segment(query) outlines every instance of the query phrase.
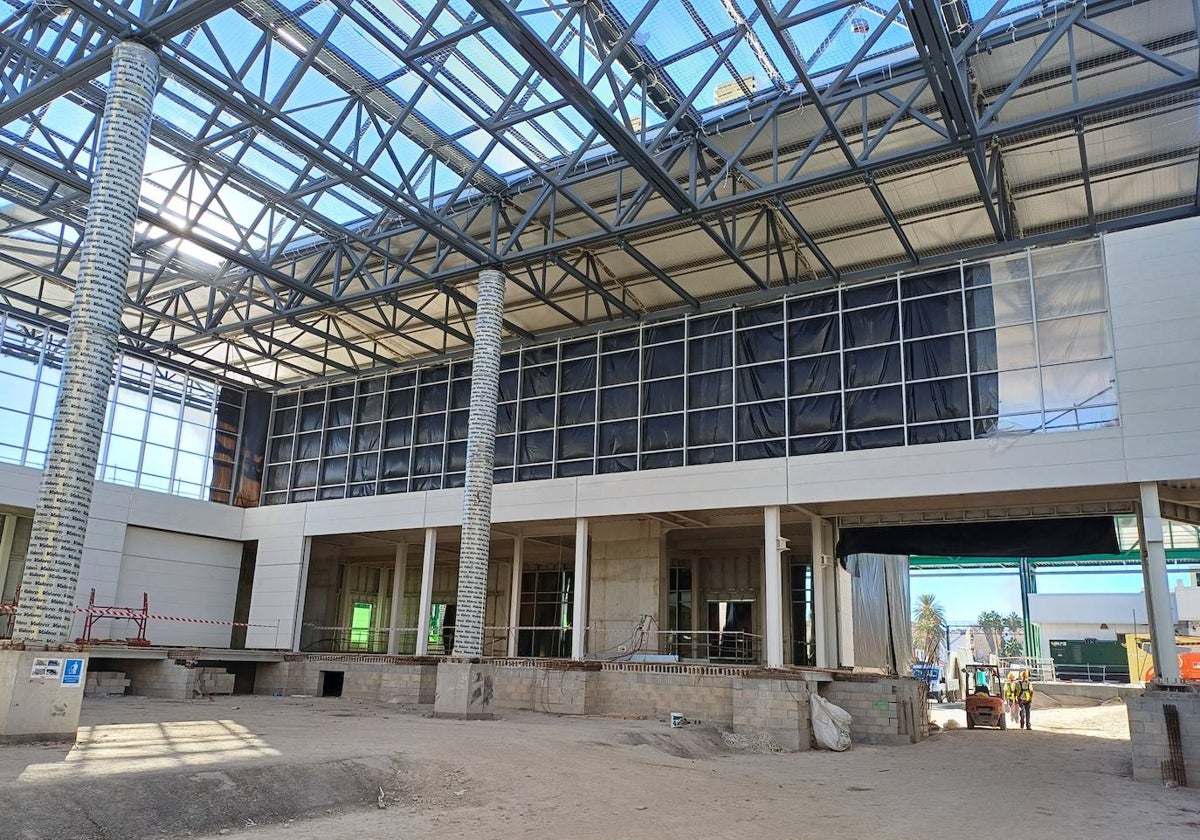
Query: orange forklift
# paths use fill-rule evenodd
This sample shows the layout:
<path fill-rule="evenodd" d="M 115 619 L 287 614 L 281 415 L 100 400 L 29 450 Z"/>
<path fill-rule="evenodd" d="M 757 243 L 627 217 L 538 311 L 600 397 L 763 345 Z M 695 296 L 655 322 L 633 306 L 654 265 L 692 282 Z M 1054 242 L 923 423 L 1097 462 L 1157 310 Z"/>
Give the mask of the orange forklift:
<path fill-rule="evenodd" d="M 966 725 L 969 730 L 980 726 L 997 728 L 1003 730 L 1007 728 L 999 670 L 997 666 L 971 663 L 965 666 L 964 673 L 966 684 L 965 708 L 966 712 Z"/>

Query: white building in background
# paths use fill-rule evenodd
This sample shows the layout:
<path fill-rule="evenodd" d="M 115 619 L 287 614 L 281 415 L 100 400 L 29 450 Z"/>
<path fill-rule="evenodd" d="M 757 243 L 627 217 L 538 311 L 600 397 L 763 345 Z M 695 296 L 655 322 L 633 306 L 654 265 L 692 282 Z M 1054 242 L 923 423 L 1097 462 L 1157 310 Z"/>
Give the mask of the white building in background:
<path fill-rule="evenodd" d="M 1107 593 L 1031 594 L 1029 598 L 1030 620 L 1038 627 L 1040 639 L 1040 657 L 1051 658 L 1051 641 L 1093 639 L 1099 641 L 1119 641 L 1119 636 L 1130 633 L 1149 633 L 1145 594 L 1140 593 Z"/>

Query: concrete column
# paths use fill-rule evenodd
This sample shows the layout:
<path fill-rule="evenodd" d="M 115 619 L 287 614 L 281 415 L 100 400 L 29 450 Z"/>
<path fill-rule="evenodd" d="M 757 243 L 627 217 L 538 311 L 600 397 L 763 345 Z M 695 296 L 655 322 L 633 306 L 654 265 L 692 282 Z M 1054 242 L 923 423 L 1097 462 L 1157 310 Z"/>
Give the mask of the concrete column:
<path fill-rule="evenodd" d="M 781 668 L 783 664 L 783 604 L 781 562 L 781 555 L 787 546 L 787 541 L 781 537 L 779 506 L 764 507 L 764 570 L 763 585 L 764 609 L 765 663 L 768 668 Z"/>
<path fill-rule="evenodd" d="M 425 532 L 424 549 L 421 584 L 418 613 L 416 619 L 416 637 L 415 656 L 428 656 L 429 623 L 432 599 L 434 567 L 437 542 L 437 529 L 428 527 Z"/>
<path fill-rule="evenodd" d="M 2 601 L 7 584 L 7 578 L 11 557 L 12 546 L 14 540 L 17 521 L 17 516 L 13 514 L 4 514 L 3 518 L 4 522 L 0 537 L 0 601 Z"/>
<path fill-rule="evenodd" d="M 403 614 L 403 601 L 405 592 L 408 545 L 406 541 L 401 541 L 396 547 L 392 580 L 391 606 L 388 627 L 387 655 L 394 655 L 398 654 L 399 638 L 398 630 Z"/>
<path fill-rule="evenodd" d="M 572 622 L 572 660 L 584 660 L 586 650 L 586 629 L 588 617 L 588 597 L 589 593 L 588 580 L 589 573 L 588 550 L 588 520 L 579 517 L 576 521 L 575 542 L 574 587 Z"/>
<path fill-rule="evenodd" d="M 1142 482 L 1140 486 L 1140 518 L 1144 573 L 1154 667 L 1157 681 L 1168 683 L 1180 683 L 1180 672 L 1175 640 L 1174 624 L 1171 613 L 1164 541 L 1164 528 L 1161 516 L 1157 482 Z"/>
<path fill-rule="evenodd" d="M 826 624 L 825 591 L 826 583 L 826 570 L 824 559 L 827 552 L 824 540 L 823 522 L 820 516 L 810 515 L 812 571 L 813 627 L 814 666 L 823 668 L 827 666 L 826 644 L 829 634 Z"/>
<path fill-rule="evenodd" d="M 505 276 L 500 270 L 486 269 L 480 272 L 478 284 L 463 500 L 454 648 L 454 657 L 477 658 L 482 657 L 490 547 L 492 498 L 500 356 L 505 284 Z"/>
<path fill-rule="evenodd" d="M 839 667 L 852 668 L 855 662 L 852 584 L 852 575 L 835 556 L 832 568 L 836 608 L 837 642 L 837 663 Z"/>
<path fill-rule="evenodd" d="M 68 640 L 73 616 L 74 602 L 126 292 L 133 235 L 151 123 L 153 102 L 159 79 L 159 60 L 153 49 L 128 40 L 115 46 L 100 134 L 51 441 L 41 481 L 13 637 L 37 644 L 58 644 Z"/>
<path fill-rule="evenodd" d="M 507 656 L 512 658 L 517 656 L 519 635 L 518 627 L 520 620 L 521 589 L 523 570 L 523 558 L 524 538 L 519 536 L 514 538 L 512 567 L 510 576 L 508 633 L 507 648 Z"/>
<path fill-rule="evenodd" d="M 387 630 L 390 638 L 390 623 L 386 623 L 390 617 L 390 613 L 386 618 L 382 611 L 383 604 L 391 587 L 388 577 L 391 570 L 380 567 L 377 582 L 374 608 L 372 612 L 372 634 L 368 642 L 368 649 L 373 653 L 379 652 L 377 648 L 378 632 L 381 629 Z M 386 639 L 382 647 L 386 652 L 387 644 Z"/>

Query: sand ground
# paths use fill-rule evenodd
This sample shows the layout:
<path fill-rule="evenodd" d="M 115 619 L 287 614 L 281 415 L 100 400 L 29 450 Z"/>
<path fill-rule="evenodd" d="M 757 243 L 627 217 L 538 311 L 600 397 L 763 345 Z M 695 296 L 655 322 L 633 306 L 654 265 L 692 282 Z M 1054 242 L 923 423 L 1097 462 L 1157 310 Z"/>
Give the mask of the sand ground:
<path fill-rule="evenodd" d="M 231 837 L 240 840 L 366 840 L 437 835 L 458 838 L 685 838 L 710 837 L 903 839 L 945 836 L 998 836 L 1018 820 L 1023 834 L 1049 838 L 1200 838 L 1200 789 L 1175 790 L 1132 781 L 1124 706 L 1038 710 L 1032 732 L 946 729 L 922 744 L 896 748 L 859 746 L 846 753 L 774 754 L 730 747 L 719 731 L 705 726 L 672 731 L 664 722 L 512 713 L 494 722 L 459 722 L 431 719 L 419 711 L 336 699 L 237 697 L 188 703 L 130 698 L 88 699 L 77 747 L 8 747 L 0 754 L 0 835 L 25 840 L 83 840 L 89 838 Z M 75 828 L 55 827 L 50 814 L 65 801 L 89 813 Z M 961 710 L 938 708 L 934 720 L 963 719 Z M 114 807 L 108 790 L 125 799 Z"/>

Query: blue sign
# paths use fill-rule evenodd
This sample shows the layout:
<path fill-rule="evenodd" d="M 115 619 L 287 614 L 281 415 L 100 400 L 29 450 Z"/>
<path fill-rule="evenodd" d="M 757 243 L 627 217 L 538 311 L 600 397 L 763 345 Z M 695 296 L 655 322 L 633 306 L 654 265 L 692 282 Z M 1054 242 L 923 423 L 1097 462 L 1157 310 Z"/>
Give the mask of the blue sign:
<path fill-rule="evenodd" d="M 84 666 L 84 659 L 66 659 L 63 668 L 61 682 L 61 686 L 79 686 L 82 682 Z"/>

